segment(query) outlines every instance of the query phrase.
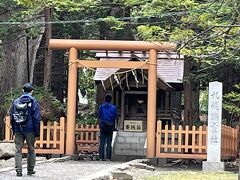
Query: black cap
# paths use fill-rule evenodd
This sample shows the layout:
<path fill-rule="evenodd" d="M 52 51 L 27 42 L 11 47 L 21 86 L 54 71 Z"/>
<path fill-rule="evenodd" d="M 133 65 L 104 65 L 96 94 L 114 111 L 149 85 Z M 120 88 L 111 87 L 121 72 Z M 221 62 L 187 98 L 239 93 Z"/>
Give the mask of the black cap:
<path fill-rule="evenodd" d="M 33 89 L 33 87 L 31 83 L 26 83 L 23 87 L 23 91 L 26 92 L 31 92 Z"/>

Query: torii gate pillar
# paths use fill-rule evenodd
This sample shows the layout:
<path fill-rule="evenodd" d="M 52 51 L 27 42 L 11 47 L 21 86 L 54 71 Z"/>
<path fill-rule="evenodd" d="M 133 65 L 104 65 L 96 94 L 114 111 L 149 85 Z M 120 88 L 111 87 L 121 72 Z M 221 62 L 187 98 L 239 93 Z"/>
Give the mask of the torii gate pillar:
<path fill-rule="evenodd" d="M 78 50 L 75 48 L 71 48 L 69 51 L 69 65 L 68 80 L 67 105 L 67 120 L 66 143 L 66 154 L 69 155 L 74 155 L 74 151 L 75 135 L 76 113 L 76 109 L 77 83 L 77 69 L 75 61 L 78 57 Z"/>
<path fill-rule="evenodd" d="M 147 157 L 149 158 L 151 158 L 155 157 L 155 153 L 156 135 L 156 96 L 157 88 L 156 90 L 157 84 L 157 51 L 153 49 L 152 48 L 149 52 L 149 60 L 148 79 L 148 92 L 147 111 Z"/>

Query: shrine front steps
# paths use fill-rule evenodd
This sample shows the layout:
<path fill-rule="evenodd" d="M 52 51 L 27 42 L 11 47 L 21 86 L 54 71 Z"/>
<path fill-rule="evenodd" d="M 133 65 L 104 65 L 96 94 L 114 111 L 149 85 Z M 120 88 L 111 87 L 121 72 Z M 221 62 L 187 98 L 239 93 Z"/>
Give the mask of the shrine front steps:
<path fill-rule="evenodd" d="M 146 151 L 145 147 L 146 137 L 147 136 L 146 132 L 129 132 L 119 131 L 116 136 L 116 137 L 113 148 L 113 160 L 119 160 L 126 161 L 134 159 L 145 158 L 146 156 Z"/>

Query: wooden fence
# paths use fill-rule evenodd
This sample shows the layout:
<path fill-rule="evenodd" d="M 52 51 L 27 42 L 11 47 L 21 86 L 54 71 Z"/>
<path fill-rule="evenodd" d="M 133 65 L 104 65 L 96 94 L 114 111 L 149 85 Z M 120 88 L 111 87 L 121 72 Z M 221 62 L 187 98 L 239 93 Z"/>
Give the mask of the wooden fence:
<path fill-rule="evenodd" d="M 225 125 L 222 125 L 222 129 L 221 144 L 221 155 L 222 159 L 232 159 L 237 157 L 238 149 L 238 126 L 236 129 Z"/>
<path fill-rule="evenodd" d="M 161 121 L 157 121 L 156 150 L 156 157 L 161 158 L 174 158 L 181 159 L 185 158 L 190 159 L 207 159 L 207 126 L 201 126 L 197 128 L 193 125 L 191 129 L 186 125 L 185 130 L 181 125 L 176 128 L 175 125 L 170 126 L 170 129 L 167 124 L 163 129 Z M 232 159 L 237 157 L 238 150 L 237 147 L 237 129 L 232 128 L 227 126 L 222 126 L 222 135 L 221 148 L 222 152 L 221 157 L 223 159 Z"/>
<path fill-rule="evenodd" d="M 184 158 L 191 159 L 207 159 L 207 126 L 202 126 L 198 127 L 192 126 L 190 129 L 188 125 L 184 128 L 181 126 L 176 127 L 175 125 L 162 127 L 161 121 L 157 121 L 156 146 L 156 158 L 175 158 L 180 159 Z M 36 140 L 36 153 L 41 154 L 64 154 L 65 138 L 65 119 L 61 117 L 59 122 L 49 122 L 45 126 L 41 120 L 40 129 L 40 138 Z M 76 130 L 76 152 L 97 152 L 99 145 L 99 125 L 76 125 L 75 132 Z M 232 128 L 224 125 L 222 126 L 221 155 L 221 159 L 233 159 L 237 157 L 238 149 L 238 134 L 239 129 Z M 5 137 L 5 141 L 13 141 L 13 139 L 11 131 L 10 118 L 6 116 Z M 23 150 L 23 154 L 27 152 L 26 145 Z"/>
<path fill-rule="evenodd" d="M 35 145 L 36 148 L 35 151 L 38 154 L 64 154 L 65 136 L 65 118 L 61 117 L 59 122 L 53 121 L 55 122 L 47 122 L 47 123 L 46 127 L 43 122 L 42 120 L 40 123 L 40 138 L 36 140 Z M 8 116 L 6 117 L 5 134 L 5 141 L 13 141 L 13 137 L 11 132 L 10 117 Z M 27 152 L 26 141 L 23 149 L 23 153 L 27 153 Z"/>
<path fill-rule="evenodd" d="M 89 125 L 77 124 L 75 129 L 76 135 L 75 139 L 76 141 L 76 151 L 79 152 L 98 152 L 99 142 L 99 126 L 97 125 Z"/>

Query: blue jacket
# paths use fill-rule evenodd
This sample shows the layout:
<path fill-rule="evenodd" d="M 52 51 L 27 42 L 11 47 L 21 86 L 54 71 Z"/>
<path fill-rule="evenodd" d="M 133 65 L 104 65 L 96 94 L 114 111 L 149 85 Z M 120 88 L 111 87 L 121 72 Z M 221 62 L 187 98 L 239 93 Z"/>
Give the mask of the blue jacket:
<path fill-rule="evenodd" d="M 100 105 L 98 112 L 98 117 L 100 120 L 100 127 L 101 129 L 104 125 L 105 124 L 112 126 L 114 126 L 115 120 L 117 116 L 117 109 L 115 105 L 114 107 L 114 105 L 110 103 L 104 102 L 104 103 Z"/>
<path fill-rule="evenodd" d="M 36 98 L 32 97 L 29 93 L 24 93 L 23 95 L 13 101 L 12 107 L 10 115 L 11 115 L 11 123 L 13 134 L 15 134 L 15 132 L 34 132 L 34 134 L 37 138 L 40 134 L 40 110 L 39 105 L 35 99 Z M 25 126 L 21 126 L 20 128 L 20 125 L 14 121 L 13 113 L 16 111 L 16 104 L 19 102 L 31 102 L 30 113 L 27 125 Z"/>

